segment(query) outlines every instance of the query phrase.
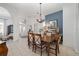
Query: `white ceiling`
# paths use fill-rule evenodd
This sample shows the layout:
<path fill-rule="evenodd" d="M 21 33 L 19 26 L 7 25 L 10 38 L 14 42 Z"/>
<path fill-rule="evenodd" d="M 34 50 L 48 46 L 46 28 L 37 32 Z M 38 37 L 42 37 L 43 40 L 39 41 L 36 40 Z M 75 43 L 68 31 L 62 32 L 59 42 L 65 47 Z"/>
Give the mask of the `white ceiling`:
<path fill-rule="evenodd" d="M 4 8 L 2 7 L 0 7 L 0 17 L 11 17 L 10 13 Z"/>
<path fill-rule="evenodd" d="M 9 4 L 5 3 L 7 4 L 3 3 L 6 5 L 10 5 L 11 7 L 15 7 L 18 12 L 21 13 L 25 13 L 25 15 L 30 16 L 35 16 L 39 13 L 40 7 L 39 3 L 7 3 Z M 42 3 L 42 14 L 46 15 L 57 11 L 62 10 L 62 4 L 60 3 Z"/>

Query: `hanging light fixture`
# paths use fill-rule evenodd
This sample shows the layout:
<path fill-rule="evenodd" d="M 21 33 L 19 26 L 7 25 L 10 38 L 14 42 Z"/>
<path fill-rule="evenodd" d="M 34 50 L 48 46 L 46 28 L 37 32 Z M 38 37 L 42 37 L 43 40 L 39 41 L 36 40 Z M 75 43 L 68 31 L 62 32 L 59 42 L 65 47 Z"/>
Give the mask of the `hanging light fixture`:
<path fill-rule="evenodd" d="M 39 18 L 37 20 L 36 18 L 37 22 L 42 23 L 44 21 L 45 17 L 42 13 L 42 7 L 41 9 L 42 3 L 40 3 L 40 9 Z"/>

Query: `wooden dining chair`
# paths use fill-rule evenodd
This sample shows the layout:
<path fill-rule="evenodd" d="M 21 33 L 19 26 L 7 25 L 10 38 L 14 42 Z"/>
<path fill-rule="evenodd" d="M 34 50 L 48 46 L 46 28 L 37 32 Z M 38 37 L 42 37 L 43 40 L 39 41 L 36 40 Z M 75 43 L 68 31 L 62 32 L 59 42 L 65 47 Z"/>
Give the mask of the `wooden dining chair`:
<path fill-rule="evenodd" d="M 50 48 L 50 44 L 52 41 L 51 37 L 51 33 L 45 32 L 47 33 L 43 33 L 45 34 L 41 37 L 43 37 L 43 41 L 46 42 L 46 51 L 48 56 L 49 56 Z"/>
<path fill-rule="evenodd" d="M 60 52 L 59 48 L 59 44 L 61 39 L 61 35 L 57 33 L 58 34 L 54 35 L 55 45 L 56 43 L 56 56 L 57 54 L 58 53 Z"/>
<path fill-rule="evenodd" d="M 61 36 L 60 35 L 56 33 L 56 34 L 51 35 L 52 37 L 51 36 L 52 40 L 53 41 L 48 45 L 51 46 L 50 48 L 49 46 L 48 56 L 49 54 L 50 53 L 54 53 L 49 50 L 55 50 L 55 55 L 57 56 L 59 52 L 59 43 L 61 39 Z M 54 42 L 53 46 L 55 47 L 52 47 L 52 43 L 53 42 Z"/>
<path fill-rule="evenodd" d="M 45 42 L 42 41 L 42 37 L 41 34 L 34 34 L 34 38 L 35 48 L 35 53 L 38 47 L 39 48 L 41 53 L 41 57 L 42 56 L 42 52 L 43 50 L 46 46 L 45 47 Z"/>
<path fill-rule="evenodd" d="M 46 48 L 47 52 L 48 57 L 50 53 L 54 53 L 50 50 L 54 50 L 55 51 L 54 55 L 55 53 L 56 57 L 59 52 L 59 44 L 61 37 L 58 33 L 54 34 L 47 32 L 47 34 L 46 32 L 44 36 L 43 34 L 43 38 L 45 38 L 43 40 L 48 43 L 46 44 L 47 50 Z M 53 43 L 55 44 L 52 44 Z"/>
<path fill-rule="evenodd" d="M 34 36 L 33 32 L 28 32 L 28 44 L 29 48 L 32 47 L 32 52 L 34 49 Z"/>

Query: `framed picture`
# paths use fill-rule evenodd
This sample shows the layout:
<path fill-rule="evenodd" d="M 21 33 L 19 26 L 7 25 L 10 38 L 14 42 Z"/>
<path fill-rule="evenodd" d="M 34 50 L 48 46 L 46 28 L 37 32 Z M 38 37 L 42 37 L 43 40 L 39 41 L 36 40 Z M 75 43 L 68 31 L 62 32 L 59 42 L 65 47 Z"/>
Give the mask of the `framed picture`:
<path fill-rule="evenodd" d="M 48 27 L 51 29 L 56 28 L 57 27 L 57 23 L 56 20 L 52 20 L 54 21 L 49 21 L 50 26 Z"/>

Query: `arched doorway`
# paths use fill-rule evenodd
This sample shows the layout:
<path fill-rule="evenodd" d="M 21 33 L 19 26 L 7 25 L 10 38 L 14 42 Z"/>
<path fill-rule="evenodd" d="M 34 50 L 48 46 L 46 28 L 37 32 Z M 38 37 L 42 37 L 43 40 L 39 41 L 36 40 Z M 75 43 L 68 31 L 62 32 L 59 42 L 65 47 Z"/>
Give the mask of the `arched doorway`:
<path fill-rule="evenodd" d="M 0 7 L 0 36 L 4 37 L 9 35 L 13 33 L 13 22 L 11 16 L 11 15 L 6 8 L 2 7 Z M 4 38 L 3 40 L 5 40 Z M 13 35 L 12 34 L 12 36 L 13 36 Z"/>

